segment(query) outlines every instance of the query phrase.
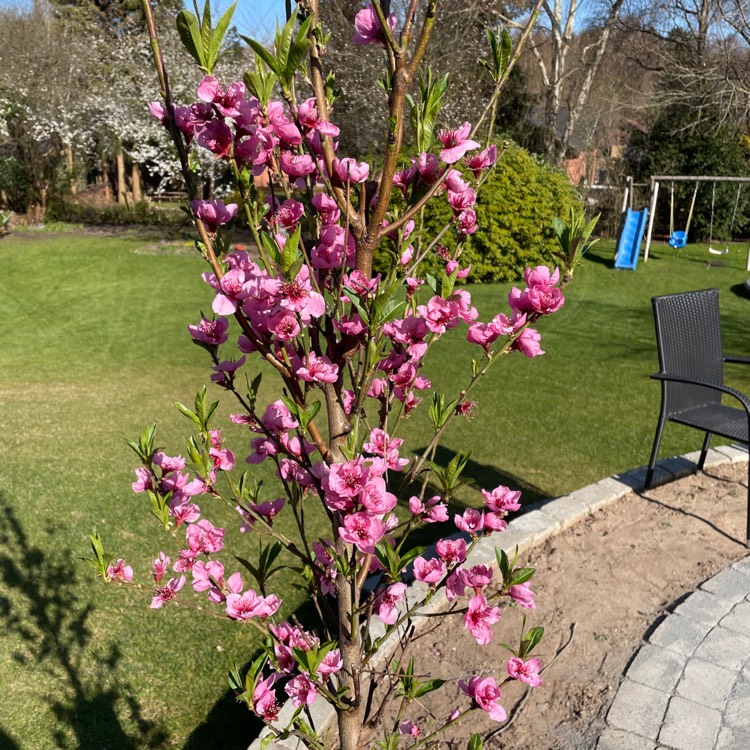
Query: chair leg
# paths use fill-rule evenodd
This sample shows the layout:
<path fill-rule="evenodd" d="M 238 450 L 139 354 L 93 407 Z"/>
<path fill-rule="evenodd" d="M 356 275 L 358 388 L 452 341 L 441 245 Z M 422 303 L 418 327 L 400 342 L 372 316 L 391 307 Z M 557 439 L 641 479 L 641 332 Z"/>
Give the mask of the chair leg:
<path fill-rule="evenodd" d="M 712 436 L 712 433 L 707 431 L 704 440 L 697 468 L 699 470 L 703 470 L 704 465 L 707 454 Z"/>
<path fill-rule="evenodd" d="M 660 415 L 651 454 L 645 482 L 645 489 L 650 489 L 653 478 L 654 471 L 664 427 L 666 420 L 664 416 Z"/>
<path fill-rule="evenodd" d="M 748 461 L 748 498 L 747 505 L 746 528 L 746 547 L 750 547 L 750 461 Z"/>

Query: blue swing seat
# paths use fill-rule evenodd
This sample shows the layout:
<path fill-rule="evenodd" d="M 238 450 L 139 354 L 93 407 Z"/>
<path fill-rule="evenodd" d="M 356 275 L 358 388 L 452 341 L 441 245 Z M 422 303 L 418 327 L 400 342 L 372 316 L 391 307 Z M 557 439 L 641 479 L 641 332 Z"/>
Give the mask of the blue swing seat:
<path fill-rule="evenodd" d="M 688 239 L 687 232 L 683 231 L 674 231 L 668 241 L 670 246 L 677 249 L 685 247 Z"/>

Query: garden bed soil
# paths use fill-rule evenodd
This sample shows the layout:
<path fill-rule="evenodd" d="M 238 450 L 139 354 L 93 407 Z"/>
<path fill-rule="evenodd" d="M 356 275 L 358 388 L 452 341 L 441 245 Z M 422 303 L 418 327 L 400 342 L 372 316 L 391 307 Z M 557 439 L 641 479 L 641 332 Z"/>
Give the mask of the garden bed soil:
<path fill-rule="evenodd" d="M 417 671 L 429 664 L 432 677 L 468 677 L 476 673 L 501 678 L 508 655 L 499 642 L 517 642 L 523 612 L 529 613 L 527 626 L 543 625 L 545 636 L 535 652 L 545 666 L 542 686 L 529 692 L 524 705 L 514 718 L 512 709 L 524 696 L 522 683 L 505 683 L 502 703 L 511 718 L 505 725 L 497 724 L 480 711 L 472 714 L 469 722 L 455 728 L 430 747 L 466 750 L 468 736 L 475 731 L 486 737 L 485 748 L 534 748 L 538 750 L 593 750 L 625 669 L 647 636 L 671 609 L 705 580 L 747 554 L 744 537 L 747 490 L 747 464 L 721 465 L 641 494 L 631 493 L 539 547 L 522 561 L 536 568 L 532 583 L 537 603 L 536 610 L 505 609 L 491 645 L 478 647 L 457 615 L 417 641 L 413 652 Z M 442 719 L 456 706 L 467 705 L 455 686 L 446 685 L 407 711 L 428 733 L 436 726 L 432 716 Z"/>

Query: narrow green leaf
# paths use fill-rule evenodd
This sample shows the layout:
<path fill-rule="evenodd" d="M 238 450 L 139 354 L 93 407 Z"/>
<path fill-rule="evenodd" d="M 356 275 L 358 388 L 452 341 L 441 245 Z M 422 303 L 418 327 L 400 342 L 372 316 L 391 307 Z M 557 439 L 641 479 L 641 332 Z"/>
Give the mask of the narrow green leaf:
<path fill-rule="evenodd" d="M 186 10 L 182 10 L 177 14 L 176 24 L 179 35 L 184 47 L 201 68 L 205 69 L 205 62 L 203 56 L 203 49 L 201 39 L 201 34 L 197 18 L 190 12 Z"/>
<path fill-rule="evenodd" d="M 237 4 L 236 0 L 222 15 L 218 21 L 212 33 L 209 51 L 209 62 L 212 70 L 218 60 L 223 42 L 230 22 Z"/>

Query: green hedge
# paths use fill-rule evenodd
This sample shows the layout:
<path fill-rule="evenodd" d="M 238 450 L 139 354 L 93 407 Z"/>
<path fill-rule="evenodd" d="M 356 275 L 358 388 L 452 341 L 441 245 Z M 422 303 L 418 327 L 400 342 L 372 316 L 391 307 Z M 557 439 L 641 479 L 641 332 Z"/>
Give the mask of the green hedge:
<path fill-rule="evenodd" d="M 135 225 L 176 227 L 187 225 L 189 221 L 185 213 L 177 207 L 159 208 L 150 203 L 142 201 L 129 206 L 117 204 L 103 207 L 88 206 L 59 201 L 55 201 L 49 206 L 45 216 L 45 221 L 57 221 L 88 225 L 111 225 L 122 226 Z"/>
<path fill-rule="evenodd" d="M 479 230 L 467 239 L 461 258 L 461 266 L 471 263 L 472 267 L 469 282 L 506 282 L 520 279 L 526 266 L 551 262 L 550 251 L 556 248 L 556 240 L 552 228 L 552 220 L 556 217 L 564 218 L 569 216 L 571 206 L 580 206 L 580 197 L 576 188 L 570 184 L 564 172 L 549 165 L 516 144 L 510 144 L 479 193 L 476 209 Z M 450 220 L 452 212 L 445 199 L 433 200 L 426 214 L 427 238 L 433 236 Z M 425 260 L 426 267 L 433 272 L 441 271 L 445 264 L 436 255 Z M 443 244 L 451 251 L 455 248 L 458 235 L 453 229 L 444 236 Z"/>

